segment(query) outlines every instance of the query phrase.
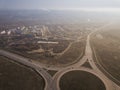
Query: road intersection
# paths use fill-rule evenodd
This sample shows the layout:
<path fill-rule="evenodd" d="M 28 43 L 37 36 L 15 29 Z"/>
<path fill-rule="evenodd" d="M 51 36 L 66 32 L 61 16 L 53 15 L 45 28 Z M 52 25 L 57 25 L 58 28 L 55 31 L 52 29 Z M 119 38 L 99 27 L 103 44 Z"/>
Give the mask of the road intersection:
<path fill-rule="evenodd" d="M 104 75 L 104 73 L 100 71 L 98 67 L 96 65 L 93 59 L 93 54 L 90 43 L 90 36 L 95 32 L 90 33 L 87 37 L 85 51 L 85 52 L 84 56 L 76 63 L 65 67 L 47 67 L 42 64 L 39 64 L 27 58 L 20 56 L 4 50 L 0 50 L 0 55 L 2 55 L 9 58 L 14 61 L 29 67 L 37 71 L 45 80 L 46 86 L 45 85 L 45 90 L 60 90 L 59 83 L 59 81 L 62 76 L 63 75 L 68 72 L 71 71 L 75 70 L 84 71 L 88 72 L 96 76 L 100 79 L 101 79 L 104 84 L 106 88 L 106 90 L 120 90 L 120 86 L 119 86 L 116 84 L 114 82 Z M 52 77 L 44 68 L 51 70 L 57 70 L 58 72 Z M 85 67 L 81 66 L 85 63 L 88 62 L 89 62 L 89 63 L 92 68 L 92 69 Z M 100 29 L 105 27 L 107 26 L 102 26 L 104 27 L 98 28 Z"/>

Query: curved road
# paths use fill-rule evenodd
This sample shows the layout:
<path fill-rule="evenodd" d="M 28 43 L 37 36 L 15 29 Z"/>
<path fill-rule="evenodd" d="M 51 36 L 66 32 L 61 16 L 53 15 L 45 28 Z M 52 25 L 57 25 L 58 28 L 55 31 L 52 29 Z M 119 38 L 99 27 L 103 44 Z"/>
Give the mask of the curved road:
<path fill-rule="evenodd" d="M 42 64 L 38 64 L 34 61 L 31 60 L 15 54 L 2 50 L 0 50 L 0 55 L 2 55 L 9 58 L 14 61 L 17 62 L 18 62 L 29 67 L 34 69 L 35 70 L 41 75 L 42 75 L 45 80 L 46 86 L 45 85 L 45 90 L 60 90 L 59 85 L 59 81 L 63 74 L 64 74 L 70 71 L 75 70 L 79 70 L 88 72 L 93 74 L 102 80 L 106 87 L 106 90 L 120 90 L 120 87 L 118 86 L 112 81 L 105 76 L 97 67 L 93 59 L 92 54 L 93 56 L 92 50 L 90 44 L 90 36 L 95 32 L 96 32 L 96 30 L 99 30 L 108 26 L 112 24 L 107 24 L 109 25 L 106 25 L 102 27 L 95 30 L 94 32 L 90 33 L 87 37 L 86 44 L 85 54 L 81 60 L 80 60 L 76 63 L 72 65 L 65 67 L 49 67 L 49 68 L 45 66 Z M 46 69 L 56 70 L 58 71 L 53 77 L 44 69 L 42 68 L 46 67 Z M 92 69 L 86 68 L 82 66 L 85 62 L 89 62 L 90 66 L 91 64 Z"/>
<path fill-rule="evenodd" d="M 35 70 L 41 75 L 43 75 L 41 76 L 45 79 L 45 83 L 46 85 L 45 90 L 52 90 L 52 89 L 51 85 L 53 80 L 52 79 L 51 75 L 45 71 L 42 67 L 37 65 L 33 63 L 32 64 L 32 60 L 31 62 L 30 59 L 25 58 L 21 56 L 15 54 L 2 50 L 0 50 L 0 55 L 2 55 L 9 58 L 14 61 L 20 63 L 29 67 Z"/>
<path fill-rule="evenodd" d="M 53 78 L 54 80 L 54 82 L 53 87 L 58 86 L 53 90 L 60 90 L 59 85 L 59 81 L 63 74 L 64 74 L 70 71 L 75 70 L 81 70 L 89 72 L 97 76 L 102 80 L 106 87 L 106 90 L 120 90 L 120 87 L 114 83 L 114 82 L 109 79 L 99 70 L 94 61 L 92 55 L 93 55 L 92 50 L 90 44 L 90 35 L 91 35 L 95 32 L 96 32 L 96 30 L 98 30 L 102 29 L 110 25 L 111 25 L 111 23 L 109 24 L 104 26 L 100 28 L 95 30 L 94 32 L 90 33 L 87 38 L 86 45 L 85 54 L 81 60 L 77 63 L 70 66 L 61 70 L 59 70 L 59 72 L 55 74 Z M 86 62 L 88 61 L 89 62 L 92 68 L 92 70 L 87 68 L 83 68 L 82 65 Z"/>

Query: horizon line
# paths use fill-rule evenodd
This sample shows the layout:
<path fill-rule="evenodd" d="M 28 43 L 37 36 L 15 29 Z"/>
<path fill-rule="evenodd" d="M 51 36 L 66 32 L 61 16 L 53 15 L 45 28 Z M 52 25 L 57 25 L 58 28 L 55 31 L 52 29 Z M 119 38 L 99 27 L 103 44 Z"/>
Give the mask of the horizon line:
<path fill-rule="evenodd" d="M 40 10 L 47 11 L 56 10 L 63 11 L 61 10 L 66 11 L 64 10 L 71 11 L 81 11 L 94 12 L 120 12 L 120 8 L 113 8 L 109 7 L 111 8 L 106 7 L 108 8 L 105 7 L 103 8 L 55 8 L 57 9 L 53 8 L 46 8 L 32 9 L 0 9 L 1 10 Z"/>

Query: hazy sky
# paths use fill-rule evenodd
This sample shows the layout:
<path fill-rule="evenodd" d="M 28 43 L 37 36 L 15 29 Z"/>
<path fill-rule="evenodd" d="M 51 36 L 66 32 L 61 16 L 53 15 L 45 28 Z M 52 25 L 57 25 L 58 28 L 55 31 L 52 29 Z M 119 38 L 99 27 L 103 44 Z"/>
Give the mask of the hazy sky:
<path fill-rule="evenodd" d="M 41 8 L 54 9 L 71 8 L 120 8 L 120 0 L 0 0 L 0 9 L 39 9 Z"/>

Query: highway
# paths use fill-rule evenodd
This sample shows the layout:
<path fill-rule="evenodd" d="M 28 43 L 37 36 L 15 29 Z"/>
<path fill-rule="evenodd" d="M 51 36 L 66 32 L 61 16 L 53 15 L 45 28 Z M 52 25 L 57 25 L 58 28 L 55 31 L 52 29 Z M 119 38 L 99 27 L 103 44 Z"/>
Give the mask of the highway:
<path fill-rule="evenodd" d="M 86 45 L 85 54 L 81 60 L 80 59 L 78 63 L 77 61 L 77 63 L 72 65 L 60 70 L 55 74 L 53 78 L 54 80 L 54 86 L 53 84 L 54 90 L 60 90 L 59 83 L 59 81 L 62 76 L 63 75 L 68 72 L 71 71 L 76 70 L 85 71 L 93 74 L 99 78 L 101 79 L 104 84 L 106 88 L 106 90 L 120 90 L 120 87 L 117 85 L 111 80 L 104 75 L 99 69 L 96 65 L 93 59 L 93 54 L 90 44 L 90 36 L 98 30 L 102 29 L 112 24 L 112 23 L 109 24 L 104 26 L 96 29 L 95 31 L 91 33 L 87 36 Z M 82 66 L 85 62 L 87 62 L 88 61 L 92 68 L 93 69 L 86 68 Z M 56 89 L 55 87 L 56 85 Z"/>
<path fill-rule="evenodd" d="M 28 59 L 18 55 L 5 51 L 4 50 L 0 50 L 0 55 L 2 55 L 6 57 L 10 58 L 10 60 L 12 60 L 16 62 L 20 63 L 31 68 L 35 70 L 41 75 L 43 75 L 41 76 L 45 79 L 45 83 L 46 85 L 45 90 L 52 90 L 51 85 L 50 85 L 52 82 L 53 81 L 51 75 L 46 72 L 40 65 L 38 66 L 37 64 L 31 63 L 33 62 Z"/>
<path fill-rule="evenodd" d="M 107 24 L 102 27 L 98 28 L 94 31 L 90 33 L 87 37 L 85 51 L 85 53 L 82 59 L 80 59 L 77 63 L 64 67 L 47 67 L 42 64 L 38 64 L 38 63 L 27 58 L 25 58 L 23 57 L 12 53 L 4 50 L 0 50 L 0 55 L 2 55 L 9 58 L 14 61 L 22 64 L 34 69 L 35 70 L 45 79 L 46 87 L 45 85 L 45 90 L 60 90 L 59 83 L 60 78 L 66 73 L 70 71 L 76 70 L 85 71 L 90 73 L 96 76 L 100 79 L 101 79 L 104 84 L 106 88 L 106 90 L 120 90 L 120 86 L 116 85 L 114 82 L 104 75 L 104 73 L 100 71 L 98 67 L 96 65 L 93 59 L 93 52 L 91 48 L 90 41 L 90 36 L 98 30 L 100 30 L 112 24 Z M 44 68 L 51 70 L 57 70 L 58 72 L 52 77 Z M 88 61 L 90 65 L 91 65 L 92 69 L 85 67 L 81 66 Z M 106 72 L 108 73 L 107 70 Z"/>

